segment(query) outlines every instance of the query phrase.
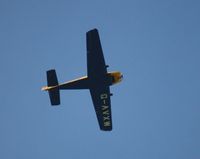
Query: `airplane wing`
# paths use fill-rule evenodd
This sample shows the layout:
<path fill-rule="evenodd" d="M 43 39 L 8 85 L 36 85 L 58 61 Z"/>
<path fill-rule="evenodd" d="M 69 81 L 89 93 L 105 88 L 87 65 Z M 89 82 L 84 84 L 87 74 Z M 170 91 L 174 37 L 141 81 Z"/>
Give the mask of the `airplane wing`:
<path fill-rule="evenodd" d="M 103 87 L 95 88 L 90 89 L 90 91 L 93 103 L 97 117 L 99 125 L 101 130 L 107 131 L 111 131 L 112 129 L 112 124 L 111 107 L 110 94 L 110 90 L 108 86 L 107 87 Z"/>
<path fill-rule="evenodd" d="M 103 76 L 107 73 L 107 71 L 104 58 L 102 49 L 98 32 L 97 28 L 92 30 L 88 31 L 86 36 L 87 40 L 87 65 L 88 77 L 92 77 Z M 98 75 L 97 73 L 98 71 Z"/>
<path fill-rule="evenodd" d="M 91 86 L 90 91 L 93 103 L 97 117 L 99 125 L 101 130 L 107 131 L 111 131 L 112 129 L 111 107 L 110 95 L 110 91 L 109 86 L 104 84 L 104 81 L 107 74 L 107 66 L 106 66 L 100 41 L 100 40 L 97 28 L 92 30 L 88 31 L 86 36 L 87 38 L 87 67 L 88 75 L 89 79 L 93 79 L 90 81 L 92 84 L 92 88 Z"/>

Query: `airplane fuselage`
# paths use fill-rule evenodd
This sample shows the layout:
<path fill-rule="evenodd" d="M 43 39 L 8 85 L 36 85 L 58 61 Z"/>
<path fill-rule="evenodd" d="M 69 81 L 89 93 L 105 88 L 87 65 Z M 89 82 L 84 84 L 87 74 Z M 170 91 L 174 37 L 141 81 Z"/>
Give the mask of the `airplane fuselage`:
<path fill-rule="evenodd" d="M 93 88 L 97 85 L 100 86 L 98 85 L 106 86 L 110 86 L 118 83 L 122 81 L 123 76 L 120 72 L 116 71 L 114 72 L 108 72 L 104 77 L 100 77 L 100 79 L 97 75 L 97 77 L 89 78 L 88 76 L 84 76 L 67 82 L 57 85 L 48 87 L 48 86 L 42 88 L 42 90 L 48 91 L 53 89 L 58 88 L 62 90 L 63 89 L 88 89 Z"/>

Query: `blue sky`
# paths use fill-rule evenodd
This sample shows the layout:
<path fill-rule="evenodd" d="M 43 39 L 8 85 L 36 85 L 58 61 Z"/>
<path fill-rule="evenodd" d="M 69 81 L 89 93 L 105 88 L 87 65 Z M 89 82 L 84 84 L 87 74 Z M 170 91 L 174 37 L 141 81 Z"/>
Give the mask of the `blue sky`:
<path fill-rule="evenodd" d="M 200 18 L 200 2 L 196 0 L 170 0 L 166 1 L 152 0 L 127 0 L 121 1 L 113 0 L 107 1 L 87 0 L 83 1 L 79 0 L 36 0 L 32 1 L 22 0 L 0 0 L 0 64 L 1 72 L 0 81 L 1 85 L 0 98 L 0 158 L 5 159 L 59 159 L 94 159 L 110 158 L 119 159 L 196 159 L 200 159 L 200 97 L 200 76 L 199 72 L 200 64 Z M 49 101 L 47 93 L 40 91 L 41 87 L 46 84 L 46 78 L 45 71 L 52 68 L 56 68 L 59 81 L 63 82 L 86 74 L 86 48 L 85 33 L 92 28 L 98 28 L 104 52 L 106 63 L 110 65 L 109 71 L 120 70 L 124 75 L 123 82 L 111 88 L 112 94 L 113 132 L 103 132 L 99 130 L 89 91 L 61 91 L 61 107 L 51 107 Z"/>

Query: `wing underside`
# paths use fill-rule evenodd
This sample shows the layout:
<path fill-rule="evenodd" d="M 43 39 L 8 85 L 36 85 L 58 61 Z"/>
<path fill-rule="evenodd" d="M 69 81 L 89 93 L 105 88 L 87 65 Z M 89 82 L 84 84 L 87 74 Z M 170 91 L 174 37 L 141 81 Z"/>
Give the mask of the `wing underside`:
<path fill-rule="evenodd" d="M 97 29 L 93 29 L 93 30 L 87 32 L 86 36 L 87 40 L 87 61 L 88 77 L 96 77 L 98 72 L 99 77 L 100 76 L 104 75 L 108 72 L 107 71 L 103 54 L 103 51 L 101 45 L 99 34 Z"/>
<path fill-rule="evenodd" d="M 101 130 L 107 131 L 111 131 L 112 129 L 111 105 L 110 96 L 110 91 L 109 86 L 106 81 L 107 69 L 104 58 L 99 35 L 97 29 L 93 29 L 93 30 L 88 31 L 86 36 L 87 40 L 87 65 L 88 77 L 90 80 L 91 88 L 90 86 L 90 91 L 93 103 L 98 121 Z"/>
<path fill-rule="evenodd" d="M 99 125 L 101 130 L 107 131 L 111 131 L 112 129 L 112 122 L 111 109 L 110 92 L 109 87 L 104 87 L 106 88 L 98 88 L 90 89 L 90 91 L 93 103 L 97 117 Z"/>

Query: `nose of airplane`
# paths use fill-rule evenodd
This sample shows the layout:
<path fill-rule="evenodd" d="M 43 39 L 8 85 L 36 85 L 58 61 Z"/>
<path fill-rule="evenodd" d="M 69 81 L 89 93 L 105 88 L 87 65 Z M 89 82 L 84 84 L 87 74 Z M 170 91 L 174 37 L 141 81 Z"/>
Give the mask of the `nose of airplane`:
<path fill-rule="evenodd" d="M 121 77 L 121 81 L 123 79 L 123 75 L 121 73 L 120 79 Z"/>

